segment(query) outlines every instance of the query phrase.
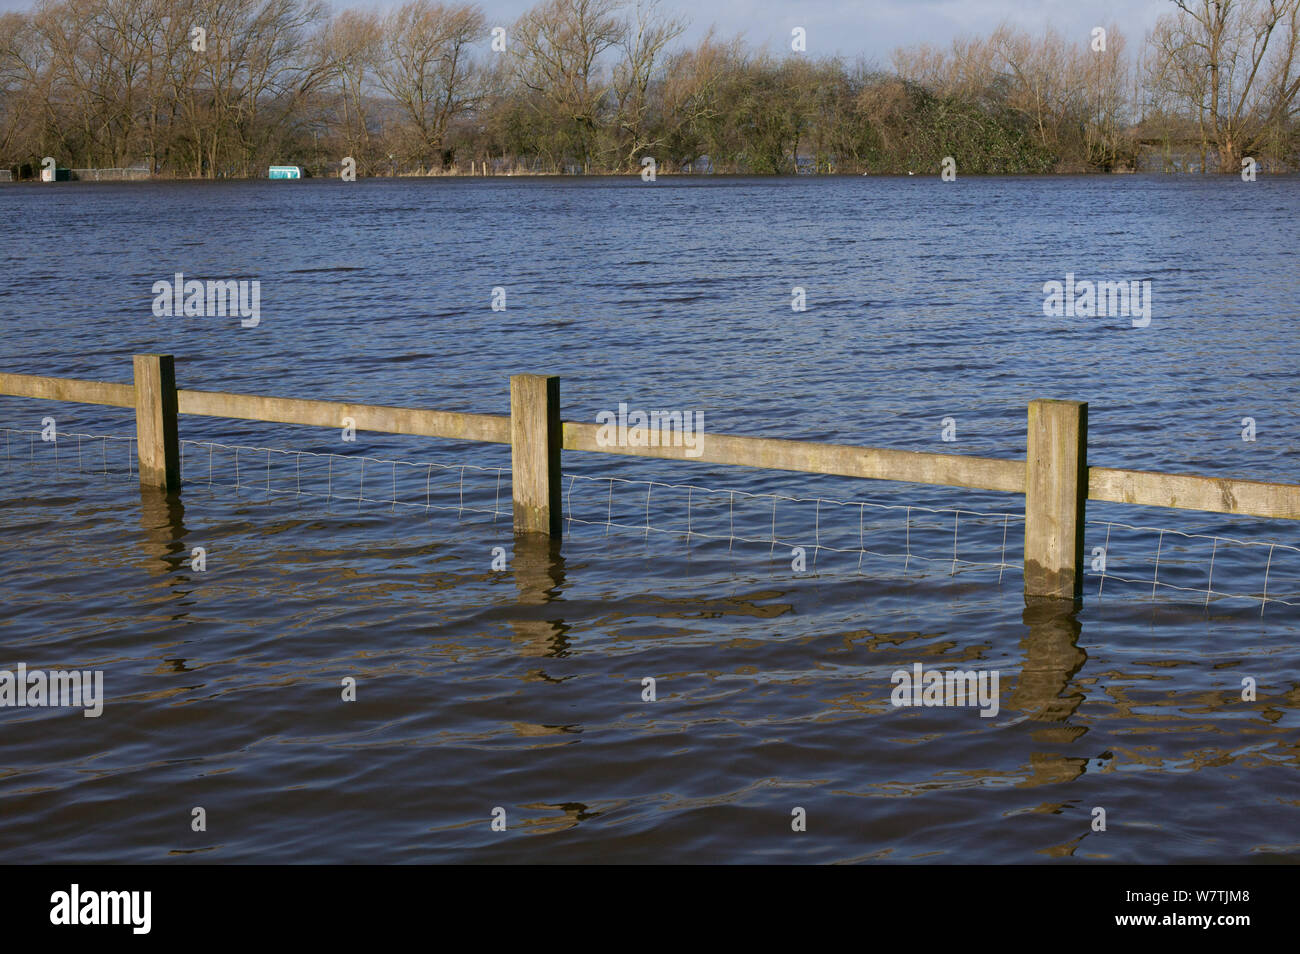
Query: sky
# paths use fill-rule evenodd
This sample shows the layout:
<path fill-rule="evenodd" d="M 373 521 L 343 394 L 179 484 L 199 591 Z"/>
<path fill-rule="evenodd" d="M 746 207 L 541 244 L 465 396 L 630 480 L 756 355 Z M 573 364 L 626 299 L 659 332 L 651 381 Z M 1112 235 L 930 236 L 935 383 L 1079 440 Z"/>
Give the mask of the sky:
<path fill-rule="evenodd" d="M 789 49 L 792 28 L 799 26 L 806 30 L 808 53 L 815 56 L 838 54 L 852 60 L 861 56 L 885 67 L 894 48 L 924 43 L 947 46 L 956 37 L 988 34 L 1004 20 L 1035 33 L 1050 25 L 1063 34 L 1088 38 L 1093 27 L 1117 24 L 1135 47 L 1161 13 L 1175 9 L 1169 0 L 869 0 L 800 0 L 660 0 L 663 8 L 689 19 L 685 40 L 698 39 L 713 24 L 724 38 L 742 33 L 751 47 L 777 52 Z M 490 24 L 506 26 L 532 5 L 535 0 L 478 0 Z M 364 8 L 384 10 L 397 5 L 393 0 L 333 0 L 333 9 Z M 0 11 L 30 9 L 32 0 L 0 0 Z"/>

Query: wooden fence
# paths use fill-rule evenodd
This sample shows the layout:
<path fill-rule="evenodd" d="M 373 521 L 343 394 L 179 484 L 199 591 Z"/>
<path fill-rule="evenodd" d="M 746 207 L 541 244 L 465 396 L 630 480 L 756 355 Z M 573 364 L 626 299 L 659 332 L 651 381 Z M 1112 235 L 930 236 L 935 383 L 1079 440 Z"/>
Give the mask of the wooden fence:
<path fill-rule="evenodd" d="M 617 454 L 1007 492 L 1025 495 L 1024 593 L 1027 599 L 1081 599 L 1085 502 L 1092 500 L 1270 518 L 1300 519 L 1300 485 L 1094 467 L 1087 463 L 1087 403 L 1038 399 L 1029 404 L 1026 460 L 1013 460 L 703 433 L 690 450 L 649 431 L 646 446 L 610 446 L 598 440 L 599 425 L 560 420 L 559 377 L 523 374 L 510 377 L 510 415 L 490 415 L 177 389 L 171 355 L 136 355 L 133 385 L 0 372 L 0 394 L 49 400 L 135 408 L 141 485 L 172 491 L 180 490 L 178 414 L 341 428 L 349 417 L 357 430 L 511 445 L 514 532 L 558 536 L 562 535 L 561 456 L 563 450 Z"/>

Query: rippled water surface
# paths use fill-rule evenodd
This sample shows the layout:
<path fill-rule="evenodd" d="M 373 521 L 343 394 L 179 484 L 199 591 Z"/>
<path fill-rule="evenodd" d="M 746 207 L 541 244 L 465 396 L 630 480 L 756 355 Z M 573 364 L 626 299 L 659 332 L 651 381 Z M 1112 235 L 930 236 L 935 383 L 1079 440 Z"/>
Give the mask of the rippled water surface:
<path fill-rule="evenodd" d="M 1077 615 L 1025 607 L 1021 592 L 1022 497 L 566 452 L 566 537 L 558 547 L 511 536 L 509 448 L 382 435 L 182 417 L 185 488 L 169 499 L 137 489 L 131 411 L 0 397 L 0 668 L 103 670 L 106 703 L 98 720 L 69 709 L 0 708 L 0 851 L 14 861 L 876 861 L 981 862 L 1294 860 L 1299 854 L 1300 536 L 1290 522 L 1091 504 L 1086 545 L 1106 549 Z M 173 353 L 181 387 L 506 414 L 511 373 L 559 374 L 565 418 L 588 421 L 618 405 L 702 411 L 706 430 L 1022 459 L 1027 401 L 1042 397 L 1089 401 L 1092 464 L 1297 482 L 1300 179 L 1125 178 L 570 180 L 0 185 L 0 371 L 128 382 L 133 353 Z M 152 316 L 152 284 L 174 276 L 260 281 L 262 319 Z M 1042 286 L 1065 277 L 1152 282 L 1152 320 L 1045 317 Z M 892 706 L 892 673 L 918 665 L 999 674 L 998 709 Z M 44 417 L 55 417 L 58 441 L 41 440 Z M 191 830 L 193 808 L 206 809 L 207 831 Z M 807 311 L 791 310 L 793 288 L 805 289 Z"/>

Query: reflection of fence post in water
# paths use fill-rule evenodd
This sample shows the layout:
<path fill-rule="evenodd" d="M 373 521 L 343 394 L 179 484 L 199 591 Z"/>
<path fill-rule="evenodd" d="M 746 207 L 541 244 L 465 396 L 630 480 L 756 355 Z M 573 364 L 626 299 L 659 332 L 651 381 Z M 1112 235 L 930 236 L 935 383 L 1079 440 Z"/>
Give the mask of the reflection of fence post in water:
<path fill-rule="evenodd" d="M 158 488 L 142 486 L 140 524 L 143 533 L 141 539 L 141 550 L 145 558 L 142 565 L 153 575 L 170 574 L 182 565 L 186 549 L 183 541 L 187 533 L 184 523 L 184 507 L 179 494 L 166 492 Z"/>
<path fill-rule="evenodd" d="M 1033 600 L 1024 609 L 1023 619 L 1028 631 L 1020 643 L 1024 653 L 1024 662 L 1009 703 L 1011 708 L 1028 714 L 1031 721 L 1045 724 L 1031 732 L 1035 741 L 1051 745 L 1070 745 L 1087 731 L 1085 727 L 1067 724 L 1086 696 L 1077 688 L 1071 689 L 1071 681 L 1087 660 L 1087 655 L 1078 645 L 1081 626 L 1077 618 L 1078 604 L 1070 605 L 1058 600 Z M 1035 754 L 1031 756 L 1032 776 L 1023 784 L 1034 785 L 1070 780 L 1081 776 L 1088 758 Z"/>
<path fill-rule="evenodd" d="M 1029 404 L 1026 452 L 1024 578 L 1025 609 L 1022 619 L 1029 630 L 1022 641 L 1024 663 L 1009 704 L 1043 726 L 1032 733 L 1035 742 L 1064 746 L 1075 742 L 1087 729 L 1067 723 L 1085 697 L 1078 691 L 1066 695 L 1071 680 L 1088 658 L 1077 645 L 1081 627 L 1077 619 L 1082 597 L 1084 536 L 1088 488 L 1087 443 L 1087 403 L 1036 399 Z M 1035 753 L 1031 754 L 1031 776 L 1024 784 L 1029 786 L 1071 780 L 1083 774 L 1087 758 Z"/>
<path fill-rule="evenodd" d="M 559 540 L 536 534 L 517 534 L 514 539 L 513 559 L 511 565 L 517 588 L 520 616 L 509 623 L 523 645 L 521 654 L 527 656 L 541 656 L 556 655 L 566 647 L 565 635 L 568 627 L 562 620 L 541 618 L 542 607 L 559 599 L 565 579 L 565 563 Z M 536 617 L 527 607 L 539 607 Z"/>

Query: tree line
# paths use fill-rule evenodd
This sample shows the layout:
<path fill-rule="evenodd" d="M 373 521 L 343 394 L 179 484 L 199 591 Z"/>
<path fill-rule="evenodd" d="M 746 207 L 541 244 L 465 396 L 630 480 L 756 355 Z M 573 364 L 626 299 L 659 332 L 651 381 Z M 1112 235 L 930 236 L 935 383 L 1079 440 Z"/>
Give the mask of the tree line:
<path fill-rule="evenodd" d="M 988 36 L 896 50 L 888 67 L 791 49 L 780 57 L 710 31 L 695 43 L 683 42 L 686 22 L 654 0 L 543 0 L 513 23 L 493 25 L 478 5 L 409 0 L 385 14 L 347 9 L 334 15 L 320 0 L 39 0 L 30 12 L 0 14 L 0 166 L 31 175 L 46 155 L 73 169 L 143 166 L 155 175 L 210 178 L 264 175 L 268 164 L 298 164 L 315 174 L 329 174 L 351 156 L 360 175 L 461 172 L 612 173 L 637 171 L 648 155 L 661 171 L 873 173 L 933 172 L 951 155 L 964 173 L 1125 171 L 1154 162 L 1157 168 L 1237 172 L 1246 156 L 1273 170 L 1300 168 L 1300 0 L 1176 0 L 1136 49 L 1115 24 L 1080 37 L 1001 26 Z"/>

